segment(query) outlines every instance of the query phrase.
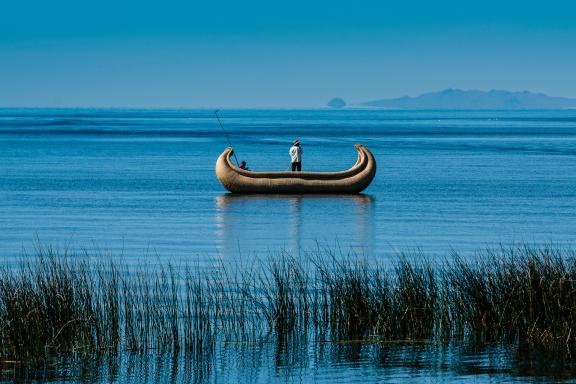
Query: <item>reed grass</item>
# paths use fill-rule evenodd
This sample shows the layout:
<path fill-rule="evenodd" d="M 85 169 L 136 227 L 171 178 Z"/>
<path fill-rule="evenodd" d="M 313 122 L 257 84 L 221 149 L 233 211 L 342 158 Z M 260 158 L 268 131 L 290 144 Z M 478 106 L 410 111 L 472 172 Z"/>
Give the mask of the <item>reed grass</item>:
<path fill-rule="evenodd" d="M 551 248 L 515 247 L 484 251 L 468 262 L 455 254 L 444 263 L 433 263 L 418 255 L 400 255 L 394 265 L 376 265 L 356 257 L 337 256 L 332 252 L 318 252 L 304 256 L 306 262 L 284 253 L 250 269 L 225 268 L 209 273 L 191 268 L 174 268 L 170 264 L 153 270 L 110 261 L 99 261 L 86 255 L 60 254 L 48 248 L 40 249 L 34 257 L 22 261 L 18 268 L 4 269 L 0 272 L 0 354 L 2 360 L 41 361 L 52 355 L 130 352 L 143 353 L 153 350 L 202 354 L 210 353 L 217 341 L 258 341 L 272 336 L 285 343 L 307 339 L 360 340 L 368 338 L 430 340 L 463 339 L 533 344 L 541 347 L 574 349 L 576 316 L 576 267 L 573 251 Z"/>

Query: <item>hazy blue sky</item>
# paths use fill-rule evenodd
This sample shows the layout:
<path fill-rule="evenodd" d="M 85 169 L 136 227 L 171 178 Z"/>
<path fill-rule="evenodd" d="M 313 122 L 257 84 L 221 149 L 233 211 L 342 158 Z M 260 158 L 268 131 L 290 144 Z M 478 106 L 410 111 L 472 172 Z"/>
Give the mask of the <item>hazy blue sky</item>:
<path fill-rule="evenodd" d="M 320 106 L 336 95 L 350 102 L 417 94 L 452 87 L 459 88 L 529 90 L 560 96 L 576 97 L 576 1 L 517 1 L 493 0 L 471 1 L 322 1 L 304 0 L 276 1 L 78 0 L 14 0 L 3 2 L 0 11 L 0 106 L 107 106 L 178 107 Z"/>

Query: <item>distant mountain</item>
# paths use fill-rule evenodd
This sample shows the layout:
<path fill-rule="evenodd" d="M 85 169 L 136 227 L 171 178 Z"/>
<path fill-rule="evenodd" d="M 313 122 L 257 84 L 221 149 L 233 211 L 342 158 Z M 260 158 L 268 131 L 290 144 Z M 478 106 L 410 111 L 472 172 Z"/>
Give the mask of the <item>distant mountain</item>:
<path fill-rule="evenodd" d="M 375 100 L 359 104 L 357 105 L 382 108 L 417 109 L 532 109 L 576 108 L 576 99 L 572 99 L 561 97 L 553 97 L 540 93 L 534 93 L 526 91 L 520 92 L 513 92 L 501 90 L 482 91 L 474 90 L 447 89 L 442 91 L 427 93 L 414 97 L 405 96 L 400 98 Z"/>

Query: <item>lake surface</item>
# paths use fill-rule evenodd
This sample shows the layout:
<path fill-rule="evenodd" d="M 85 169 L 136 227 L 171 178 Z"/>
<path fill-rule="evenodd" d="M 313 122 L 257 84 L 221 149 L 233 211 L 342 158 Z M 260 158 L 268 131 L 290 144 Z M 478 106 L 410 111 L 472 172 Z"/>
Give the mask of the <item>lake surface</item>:
<path fill-rule="evenodd" d="M 389 343 L 320 343 L 307 345 L 277 345 L 265 342 L 252 344 L 230 343 L 222 345 L 208 357 L 182 354 L 156 353 L 144 356 L 139 354 L 96 358 L 81 362 L 67 362 L 56 368 L 52 365 L 27 377 L 41 382 L 126 383 L 287 383 L 416 383 L 533 383 L 572 382 L 576 374 L 576 364 L 565 356 L 542 355 L 495 345 L 478 346 L 462 344 L 447 345 L 423 342 L 412 345 L 400 341 Z M 10 372 L 3 371 L 9 377 Z"/>
<path fill-rule="evenodd" d="M 215 159 L 228 144 L 211 110 L 13 110 L 0 111 L 0 258 L 11 258 L 33 249 L 35 242 L 69 249 L 86 248 L 121 254 L 128 259 L 138 259 L 146 255 L 173 260 L 196 261 L 206 266 L 218 260 L 253 254 L 264 256 L 270 251 L 286 250 L 292 252 L 321 246 L 385 259 L 400 251 L 420 249 L 427 254 L 443 257 L 453 249 L 470 255 L 477 249 L 502 243 L 575 243 L 576 230 L 576 111 L 386 111 L 364 110 L 238 110 L 221 112 L 222 120 L 240 160 L 245 159 L 253 170 L 285 170 L 289 164 L 288 150 L 294 137 L 302 140 L 304 170 L 325 171 L 349 168 L 357 158 L 353 143 L 361 142 L 372 150 L 378 162 L 378 173 L 371 186 L 360 196 L 236 196 L 227 194 L 214 175 Z"/>
<path fill-rule="evenodd" d="M 257 260 L 285 250 L 293 254 L 321 248 L 360 255 L 377 262 L 392 261 L 399 252 L 421 251 L 433 260 L 441 260 L 455 250 L 470 258 L 481 248 L 522 243 L 573 246 L 576 239 L 576 110 L 548 111 L 422 111 L 344 110 L 225 110 L 219 114 L 240 160 L 246 160 L 253 171 L 286 170 L 289 165 L 288 150 L 293 139 L 300 139 L 304 150 L 303 167 L 305 171 L 329 171 L 349 168 L 357 158 L 353 143 L 364 143 L 378 159 L 378 174 L 369 188 L 359 196 L 236 196 L 227 194 L 214 175 L 215 160 L 228 144 L 211 110 L 84 110 L 4 109 L 0 111 L 0 260 L 7 266 L 39 244 L 65 249 L 107 253 L 133 264 L 143 261 L 190 263 L 209 269 L 232 260 Z M 353 378 L 396 381 L 425 380 L 535 380 L 539 377 L 563 376 L 564 371 L 533 370 L 530 359 L 512 359 L 509 351 L 430 346 L 387 348 L 371 345 L 325 347 L 318 343 L 306 346 L 300 354 L 285 354 L 273 347 L 222 347 L 210 381 L 265 382 L 271 377 L 281 381 L 327 382 L 330 377 L 348 382 Z M 130 372 L 125 359 L 112 373 L 97 375 L 95 381 L 130 379 L 138 382 L 143 378 Z M 186 371 L 170 371 L 172 362 L 163 360 L 167 370 L 154 373 L 163 381 L 173 381 Z M 261 375 L 249 376 L 262 366 Z"/>

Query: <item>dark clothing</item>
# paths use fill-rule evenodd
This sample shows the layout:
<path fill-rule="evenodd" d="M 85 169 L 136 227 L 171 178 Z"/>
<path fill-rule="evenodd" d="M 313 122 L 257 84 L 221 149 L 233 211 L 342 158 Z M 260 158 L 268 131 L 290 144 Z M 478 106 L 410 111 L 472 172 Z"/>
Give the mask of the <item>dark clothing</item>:
<path fill-rule="evenodd" d="M 291 163 L 292 165 L 292 171 L 301 171 L 301 162 L 295 162 Z"/>

